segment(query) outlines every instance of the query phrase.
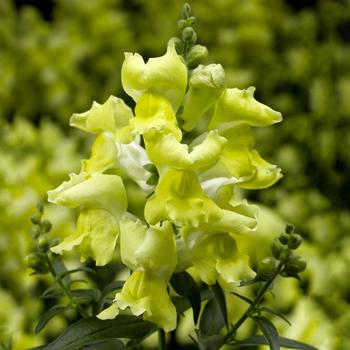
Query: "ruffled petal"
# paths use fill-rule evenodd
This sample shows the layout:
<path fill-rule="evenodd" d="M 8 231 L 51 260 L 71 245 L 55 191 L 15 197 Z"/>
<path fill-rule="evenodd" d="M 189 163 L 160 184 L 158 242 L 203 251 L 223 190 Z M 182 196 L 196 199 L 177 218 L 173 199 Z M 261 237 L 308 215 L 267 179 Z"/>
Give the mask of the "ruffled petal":
<path fill-rule="evenodd" d="M 48 192 L 48 201 L 53 203 L 72 208 L 80 207 L 89 208 L 103 209 L 107 210 L 117 218 L 119 218 L 125 213 L 127 205 L 127 199 L 125 189 L 122 181 L 120 177 L 116 175 L 108 175 L 96 173 L 90 176 L 86 173 L 82 173 L 78 175 L 74 174 L 70 174 L 70 180 L 62 183 L 61 185 L 54 190 Z"/>
<path fill-rule="evenodd" d="M 177 260 L 175 238 L 171 223 L 165 221 L 156 225 L 148 227 L 139 220 L 126 215 L 120 223 L 120 249 L 122 262 L 132 270 L 142 267 L 162 278 L 166 283 L 169 279 L 175 268 Z"/>
<path fill-rule="evenodd" d="M 180 57 L 176 52 L 173 42 L 170 41 L 166 54 L 160 57 L 154 58 L 150 58 L 146 64 L 142 57 L 137 53 L 125 53 L 125 59 L 121 71 L 121 78 L 123 87 L 127 94 L 131 96 L 137 103 L 144 92 L 151 92 L 162 95 L 168 99 L 173 107 L 175 112 L 181 103 L 187 87 L 187 68 Z"/>
<path fill-rule="evenodd" d="M 158 185 L 155 190 L 155 194 L 150 197 L 145 206 L 145 218 L 151 225 L 163 220 L 169 220 L 178 225 L 188 225 L 196 227 L 202 222 L 207 222 L 212 217 L 220 217 L 220 212 L 216 205 L 203 192 L 197 177 L 193 170 L 187 169 L 178 169 L 168 168 L 161 176 L 159 180 Z"/>
<path fill-rule="evenodd" d="M 115 219 L 107 210 L 101 209 L 85 209 L 79 215 L 77 223 L 77 229 L 75 234 L 67 237 L 63 242 L 58 245 L 51 248 L 54 253 L 60 254 L 64 251 L 70 250 L 75 246 L 79 246 L 80 251 L 83 258 L 87 258 L 90 257 L 95 260 L 97 266 L 101 266 L 105 265 L 111 261 L 113 256 L 119 232 L 117 221 Z"/>
<path fill-rule="evenodd" d="M 226 139 L 218 134 L 217 130 L 211 131 L 209 132 L 201 143 L 197 145 L 190 151 L 188 145 L 180 143 L 173 134 L 164 134 L 153 130 L 144 135 L 145 146 L 148 154 L 153 163 L 158 166 L 167 166 L 175 168 L 188 168 L 197 169 L 209 167 L 217 162 L 226 143 Z"/>
<path fill-rule="evenodd" d="M 79 113 L 73 114 L 70 120 L 70 125 L 90 133 L 98 133 L 106 131 L 113 132 L 113 133 L 122 128 L 128 125 L 129 121 L 133 116 L 132 110 L 126 105 L 122 99 L 112 96 L 111 95 L 104 104 L 101 104 L 94 102 L 90 110 L 83 113 Z"/>
<path fill-rule="evenodd" d="M 182 132 L 178 127 L 176 117 L 169 101 L 161 95 L 152 93 L 144 93 L 140 98 L 135 109 L 135 117 L 130 122 L 130 126 L 135 135 L 144 134 L 153 129 L 161 131 L 166 134 L 170 133 L 174 135 L 179 142 L 182 137 Z"/>
<path fill-rule="evenodd" d="M 265 161 L 254 148 L 254 137 L 250 126 L 241 123 L 229 127 L 222 131 L 222 135 L 228 140 L 221 154 L 219 162 L 205 172 L 199 175 L 204 187 L 212 197 L 214 188 L 210 186 L 216 183 L 223 186 L 231 183 L 240 187 L 251 189 L 259 189 L 269 187 L 279 180 L 282 176 L 280 168 Z"/>
<path fill-rule="evenodd" d="M 211 122 L 209 124 L 209 129 L 217 128 L 219 125 L 227 123 L 242 122 L 252 126 L 263 127 L 282 121 L 281 113 L 276 111 L 254 99 L 254 94 L 255 88 L 250 86 L 247 90 L 241 90 L 236 88 L 226 89 L 217 103 L 215 109 Z"/>
<path fill-rule="evenodd" d="M 138 269 L 132 273 L 125 283 L 121 292 L 116 294 L 115 298 L 115 302 L 119 309 L 125 309 L 129 307 L 132 313 L 137 316 L 143 314 L 143 318 L 156 324 L 161 328 L 168 332 L 176 328 L 176 320 L 177 316 L 175 307 L 171 301 L 167 291 L 167 285 L 161 278 L 146 270 L 142 269 Z"/>
<path fill-rule="evenodd" d="M 95 172 L 99 172 L 101 173 L 107 170 L 116 166 L 118 159 L 118 151 L 116 147 L 115 142 L 111 134 L 107 133 L 100 133 L 97 137 L 92 147 L 91 158 L 82 161 L 82 172 L 85 172 L 91 174 Z"/>
<path fill-rule="evenodd" d="M 249 257 L 238 252 L 236 243 L 233 237 L 226 233 L 222 233 L 210 235 L 199 231 L 196 231 L 186 236 L 185 241 L 189 249 L 193 264 L 195 268 L 198 272 L 202 280 L 209 285 L 215 284 L 219 277 L 223 278 L 227 283 L 239 283 L 242 279 L 249 278 L 254 276 L 254 271 L 249 267 Z"/>

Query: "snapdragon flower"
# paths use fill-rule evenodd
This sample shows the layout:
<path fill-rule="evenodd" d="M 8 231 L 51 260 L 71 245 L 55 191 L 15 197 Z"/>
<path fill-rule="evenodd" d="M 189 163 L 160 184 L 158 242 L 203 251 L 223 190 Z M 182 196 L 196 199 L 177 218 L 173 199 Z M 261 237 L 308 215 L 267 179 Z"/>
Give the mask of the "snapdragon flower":
<path fill-rule="evenodd" d="M 126 53 L 122 70 L 122 82 L 124 89 L 137 103 L 134 112 L 120 99 L 112 96 L 103 104 L 94 103 L 89 111 L 71 116 L 71 125 L 97 135 L 90 158 L 83 161 L 80 174 L 73 174 L 70 181 L 49 192 L 49 201 L 80 210 L 76 233 L 51 250 L 58 253 L 78 246 L 83 257 L 92 257 L 99 266 L 111 261 L 115 249 L 119 249 L 121 262 L 132 271 L 121 292 L 117 293 L 111 306 L 97 316 L 102 319 L 113 318 L 127 307 L 133 315 L 140 315 L 167 331 L 176 328 L 176 311 L 167 289 L 171 275 L 191 267 L 197 271 L 202 281 L 210 285 L 222 280 L 228 283 L 235 283 L 254 274 L 249 265 L 249 257 L 238 252 L 235 235 L 251 233 L 257 228 L 258 207 L 238 198 L 235 194 L 236 188 L 257 189 L 269 187 L 281 177 L 280 169 L 264 160 L 254 148 L 254 138 L 251 127 L 264 127 L 281 121 L 281 114 L 255 100 L 253 87 L 243 90 L 226 87 L 225 72 L 220 64 L 201 65 L 192 71 L 188 70 L 182 57 L 177 54 L 173 42 L 169 42 L 166 55 L 145 62 L 139 54 Z M 130 183 L 134 184 L 139 192 L 144 195 L 139 217 L 130 208 L 127 188 Z"/>

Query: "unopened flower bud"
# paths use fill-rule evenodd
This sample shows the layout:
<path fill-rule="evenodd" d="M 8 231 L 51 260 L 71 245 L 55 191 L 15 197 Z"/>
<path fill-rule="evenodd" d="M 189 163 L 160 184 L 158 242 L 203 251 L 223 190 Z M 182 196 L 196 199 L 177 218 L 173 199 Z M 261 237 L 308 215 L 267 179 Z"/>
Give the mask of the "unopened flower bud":
<path fill-rule="evenodd" d="M 185 19 L 180 19 L 178 22 L 178 26 L 180 30 L 182 30 L 188 26 L 188 21 Z"/>
<path fill-rule="evenodd" d="M 47 238 L 43 236 L 41 236 L 38 241 L 38 245 L 40 249 L 41 250 L 45 252 L 48 251 L 48 250 L 50 246 L 49 242 Z"/>
<path fill-rule="evenodd" d="M 43 214 L 44 208 L 44 206 L 42 202 L 38 202 L 40 203 L 37 203 L 37 209 L 40 214 Z"/>
<path fill-rule="evenodd" d="M 190 16 L 187 20 L 188 25 L 190 26 L 194 24 L 196 20 L 196 17 L 192 16 Z"/>
<path fill-rule="evenodd" d="M 295 230 L 295 229 L 294 225 L 290 224 L 287 224 L 285 230 L 285 232 L 289 234 L 289 233 L 293 233 Z"/>
<path fill-rule="evenodd" d="M 307 264 L 304 258 L 300 256 L 294 256 L 290 258 L 286 265 L 285 269 L 287 273 L 299 273 L 305 270 Z"/>
<path fill-rule="evenodd" d="M 31 218 L 31 222 L 35 225 L 36 225 L 40 224 L 41 220 L 41 215 L 39 214 L 34 214 Z"/>
<path fill-rule="evenodd" d="M 281 234 L 283 235 L 279 236 L 279 240 L 283 245 L 287 245 L 289 241 L 289 235 L 287 234 Z"/>
<path fill-rule="evenodd" d="M 45 260 L 43 256 L 37 253 L 30 253 L 26 258 L 26 262 L 27 266 L 31 268 L 36 272 L 41 273 L 45 273 L 48 271 L 47 266 Z"/>
<path fill-rule="evenodd" d="M 180 38 L 176 37 L 172 38 L 172 39 L 174 43 L 174 46 L 177 53 L 177 54 L 181 55 L 183 53 L 184 47 L 184 46 Z"/>
<path fill-rule="evenodd" d="M 275 271 L 275 260 L 271 257 L 266 257 L 268 258 L 264 258 L 258 265 L 258 274 L 263 276 L 270 275 Z"/>
<path fill-rule="evenodd" d="M 39 237 L 41 233 L 41 229 L 40 226 L 33 226 L 31 229 L 31 234 L 34 239 L 35 239 Z"/>
<path fill-rule="evenodd" d="M 288 247 L 291 249 L 297 249 L 300 245 L 302 241 L 302 237 L 298 234 L 292 234 L 289 240 Z"/>
<path fill-rule="evenodd" d="M 181 16 L 182 14 L 182 18 L 186 18 L 185 19 L 189 17 L 191 13 L 191 6 L 187 3 L 186 2 L 183 6 Z"/>
<path fill-rule="evenodd" d="M 191 27 L 187 27 L 183 30 L 182 35 L 182 37 L 184 42 L 189 42 L 194 43 L 196 41 L 197 37 L 197 36 L 193 28 Z"/>
<path fill-rule="evenodd" d="M 283 245 L 281 243 L 278 238 L 275 238 L 272 244 L 271 245 L 271 251 L 273 255 L 276 259 L 280 259 L 281 255 L 281 254 L 285 249 Z"/>
<path fill-rule="evenodd" d="M 41 224 L 42 229 L 44 233 L 46 233 L 50 231 L 52 227 L 52 223 L 48 220 L 44 220 Z"/>
<path fill-rule="evenodd" d="M 205 60 L 208 56 L 208 51 L 206 47 L 201 45 L 194 45 L 188 54 L 187 59 L 187 66 L 190 68 L 194 68 L 196 67 Z"/>

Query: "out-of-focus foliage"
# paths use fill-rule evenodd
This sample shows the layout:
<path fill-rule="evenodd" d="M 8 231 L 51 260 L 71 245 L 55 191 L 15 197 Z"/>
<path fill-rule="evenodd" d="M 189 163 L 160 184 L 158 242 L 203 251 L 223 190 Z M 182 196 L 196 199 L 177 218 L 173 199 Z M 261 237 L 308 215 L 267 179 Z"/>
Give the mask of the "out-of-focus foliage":
<path fill-rule="evenodd" d="M 30 251 L 32 243 L 30 232 L 31 226 L 30 217 L 35 211 L 36 202 L 45 199 L 48 186 L 57 185 L 64 177 L 67 170 L 79 167 L 79 154 L 77 150 L 77 140 L 62 133 L 53 123 L 43 120 L 39 127 L 35 127 L 27 120 L 18 118 L 11 124 L 4 124 L 1 129 L 0 136 L 1 157 L 0 162 L 0 208 L 1 212 L 0 223 L 0 302 L 1 306 L 0 323 L 0 337 L 1 341 L 12 335 L 14 349 L 23 349 L 36 345 L 41 338 L 33 335 L 33 327 L 43 309 L 43 303 L 38 299 L 33 299 L 32 295 L 36 288 L 35 279 L 29 275 L 31 271 L 26 268 L 26 256 Z M 72 230 L 73 219 L 71 213 L 60 208 L 48 207 L 48 216 L 55 222 L 54 234 L 60 236 L 65 232 Z"/>
<path fill-rule="evenodd" d="M 86 109 L 92 100 L 105 100 L 110 93 L 120 88 L 119 68 L 123 59 L 123 52 L 130 46 L 131 40 L 130 29 L 126 20 L 126 14 L 121 11 L 120 0 L 93 0 L 89 1 L 79 0 L 75 1 L 63 0 L 54 1 L 53 21 L 45 21 L 38 10 L 33 6 L 23 6 L 17 14 L 12 0 L 2 0 L 0 6 L 0 73 L 0 113 L 8 118 L 12 118 L 13 114 L 20 113 L 33 120 L 37 120 L 42 116 L 47 114 L 62 121 L 63 126 L 72 112 Z"/>
<path fill-rule="evenodd" d="M 321 343 L 317 323 L 301 327 L 298 334 L 287 334 L 328 350 L 349 349 L 350 309 L 349 305 L 350 283 L 346 276 L 350 253 L 349 177 L 350 159 L 348 152 L 350 145 L 350 40 L 349 36 L 350 0 L 283 1 L 279 0 L 193 0 L 191 4 L 198 20 L 196 27 L 202 44 L 207 45 L 210 54 L 209 61 L 222 63 L 227 73 L 229 85 L 245 88 L 251 85 L 256 85 L 259 98 L 283 114 L 284 122 L 280 125 L 257 133 L 258 145 L 271 160 L 283 168 L 284 178 L 275 188 L 252 194 L 252 198 L 276 209 L 282 220 L 294 223 L 298 231 L 307 237 L 310 242 L 302 254 L 307 257 L 308 267 L 302 289 L 294 280 L 288 288 L 282 286 L 276 300 L 284 299 L 280 306 L 283 311 L 289 311 L 294 326 L 303 320 L 303 313 L 307 312 L 323 324 L 322 334 L 330 343 Z M 182 2 L 174 1 L 60 0 L 55 2 L 51 21 L 44 20 L 33 6 L 22 7 L 18 13 L 10 0 L 1 0 L 0 8 L 0 118 L 14 119 L 15 114 L 21 113 L 28 119 L 36 121 L 46 114 L 66 125 L 71 112 L 87 109 L 92 100 L 103 101 L 111 94 L 117 95 L 120 88 L 119 73 L 124 51 L 133 50 L 148 56 L 157 56 L 170 36 L 177 35 L 176 22 Z M 21 136 L 8 136 L 1 143 L 1 194 L 0 205 L 5 214 L 1 218 L 0 230 L 1 250 L 1 286 L 14 293 L 17 284 L 26 279 L 23 259 L 29 244 L 23 238 L 30 225 L 29 218 L 36 201 L 48 188 L 52 188 L 62 180 L 60 176 L 74 170 L 79 157 L 72 152 L 72 164 L 62 163 L 51 173 L 46 166 L 59 156 L 59 152 L 75 142 L 62 138 L 59 145 L 53 141 L 51 147 L 42 147 L 37 138 L 50 140 L 41 133 L 42 125 L 38 130 L 26 122 L 17 120 L 14 125 L 5 127 L 6 135 L 15 135 L 20 125 L 24 125 Z M 257 243 L 241 242 L 252 254 L 264 255 L 263 242 L 267 245 L 280 221 L 271 214 L 266 214 L 264 223 L 257 235 L 260 243 L 258 251 L 253 245 Z M 37 148 L 29 146 L 23 133 L 29 135 L 36 142 Z M 49 218 L 62 222 L 61 216 L 56 213 Z M 13 298 L 8 293 L 4 291 L 0 298 Z M 313 297 L 302 296 L 307 289 Z M 16 137 L 18 142 L 8 140 Z M 71 158 L 65 154 L 64 161 Z M 287 296 L 282 290 L 288 290 Z"/>

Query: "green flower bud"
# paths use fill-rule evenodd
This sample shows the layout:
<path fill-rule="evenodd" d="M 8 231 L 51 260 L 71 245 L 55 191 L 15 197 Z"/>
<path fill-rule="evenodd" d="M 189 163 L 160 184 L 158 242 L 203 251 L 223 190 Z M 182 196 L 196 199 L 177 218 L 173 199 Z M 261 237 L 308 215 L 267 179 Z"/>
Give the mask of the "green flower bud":
<path fill-rule="evenodd" d="M 38 241 L 38 245 L 41 251 L 42 250 L 44 252 L 48 251 L 48 250 L 50 246 L 50 244 L 47 238 L 43 236 L 41 236 Z"/>
<path fill-rule="evenodd" d="M 177 53 L 177 54 L 181 55 L 183 52 L 184 47 L 182 41 L 177 37 L 173 37 L 175 38 L 172 38 L 175 48 L 175 49 Z"/>
<path fill-rule="evenodd" d="M 271 251 L 273 255 L 276 259 L 280 259 L 282 253 L 285 249 L 285 248 L 281 243 L 278 238 L 275 238 L 272 244 L 271 245 Z"/>
<path fill-rule="evenodd" d="M 194 45 L 188 54 L 187 59 L 187 66 L 192 69 L 196 67 L 205 60 L 208 56 L 208 51 L 206 47 L 201 45 Z"/>
<path fill-rule="evenodd" d="M 264 276 L 273 274 L 273 273 L 275 270 L 275 260 L 271 257 L 266 257 L 268 258 L 264 258 L 260 263 L 259 261 L 258 270 L 258 274 Z"/>
<path fill-rule="evenodd" d="M 39 237 L 41 233 L 41 229 L 40 226 L 35 226 L 31 228 L 31 234 L 34 239 L 35 239 Z"/>
<path fill-rule="evenodd" d="M 284 248 L 285 249 L 281 252 L 279 260 L 283 262 L 286 262 L 292 258 L 293 256 L 292 252 L 288 249 Z"/>
<path fill-rule="evenodd" d="M 44 208 L 44 206 L 42 202 L 38 202 L 40 203 L 37 203 L 37 209 L 40 214 L 43 214 Z"/>
<path fill-rule="evenodd" d="M 302 241 L 302 237 L 298 234 L 292 234 L 289 240 L 288 247 L 291 249 L 297 249 L 300 245 Z"/>
<path fill-rule="evenodd" d="M 294 232 L 295 230 L 295 229 L 294 225 L 290 224 L 287 224 L 285 230 L 285 232 L 289 234 Z"/>
<path fill-rule="evenodd" d="M 287 245 L 289 241 L 289 235 L 287 234 L 281 234 L 283 235 L 279 236 L 279 240 L 283 245 Z"/>
<path fill-rule="evenodd" d="M 40 224 L 41 220 L 41 214 L 34 214 L 31 218 L 31 222 L 35 225 L 36 225 Z"/>
<path fill-rule="evenodd" d="M 197 41 L 193 39 L 197 39 L 197 36 L 193 28 L 191 27 L 187 27 L 183 30 L 182 35 L 182 37 L 184 42 L 193 42 Z"/>
<path fill-rule="evenodd" d="M 178 26 L 180 30 L 182 30 L 188 26 L 188 21 L 185 19 L 180 19 L 178 22 Z"/>
<path fill-rule="evenodd" d="M 192 16 L 187 19 L 188 26 L 190 26 L 194 24 L 196 20 L 196 17 Z"/>
<path fill-rule="evenodd" d="M 33 269 L 35 272 L 40 273 L 46 273 L 48 270 L 44 257 L 40 254 L 36 253 L 30 253 L 26 258 L 26 263 L 28 267 Z"/>
<path fill-rule="evenodd" d="M 48 220 L 44 220 L 41 224 L 41 226 L 44 234 L 45 233 L 46 233 L 50 231 L 52 227 L 52 223 Z"/>
<path fill-rule="evenodd" d="M 286 264 L 285 271 L 292 274 L 295 273 L 299 273 L 305 270 L 305 269 L 307 265 L 306 261 L 303 257 L 299 256 L 292 256 Z"/>
<path fill-rule="evenodd" d="M 187 3 L 186 2 L 183 6 L 181 16 L 182 18 L 186 19 L 190 16 L 191 12 L 191 6 Z"/>

